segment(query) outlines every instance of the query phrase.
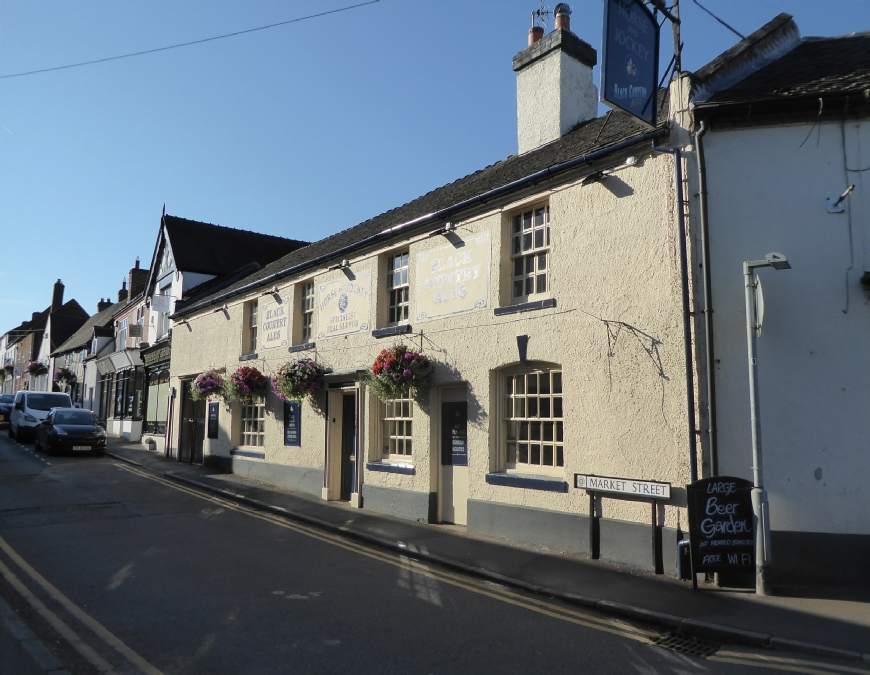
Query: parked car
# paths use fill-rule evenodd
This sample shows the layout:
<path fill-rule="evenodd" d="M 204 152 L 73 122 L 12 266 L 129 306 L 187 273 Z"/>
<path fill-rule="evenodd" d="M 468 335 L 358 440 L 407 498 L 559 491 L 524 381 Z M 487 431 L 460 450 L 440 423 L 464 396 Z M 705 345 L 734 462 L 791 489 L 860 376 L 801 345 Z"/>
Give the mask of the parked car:
<path fill-rule="evenodd" d="M 14 394 L 2 394 L 0 397 L 0 427 L 9 425 L 12 407 L 14 402 Z"/>
<path fill-rule="evenodd" d="M 44 450 L 50 454 L 61 452 L 93 452 L 97 454 L 104 454 L 106 447 L 106 431 L 99 425 L 96 415 L 89 410 L 64 408 L 54 408 L 49 411 L 48 417 L 37 427 L 35 446 L 37 450 Z"/>
<path fill-rule="evenodd" d="M 19 391 L 15 395 L 8 434 L 10 438 L 16 438 L 23 440 L 28 437 L 34 437 L 37 427 L 45 419 L 52 408 L 73 408 L 69 394 L 63 393 L 24 391 Z"/>

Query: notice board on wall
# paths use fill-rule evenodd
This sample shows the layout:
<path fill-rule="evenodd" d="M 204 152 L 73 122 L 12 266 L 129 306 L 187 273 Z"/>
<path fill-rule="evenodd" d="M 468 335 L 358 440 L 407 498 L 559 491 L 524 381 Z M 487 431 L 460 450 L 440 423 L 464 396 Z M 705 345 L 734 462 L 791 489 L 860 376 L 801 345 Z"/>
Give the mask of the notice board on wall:
<path fill-rule="evenodd" d="M 214 439 L 218 438 L 218 432 L 219 410 L 220 404 L 217 402 L 210 402 L 208 405 L 207 434 L 208 439 Z"/>
<path fill-rule="evenodd" d="M 284 446 L 301 446 L 301 406 L 299 402 L 293 401 L 284 401 Z"/>

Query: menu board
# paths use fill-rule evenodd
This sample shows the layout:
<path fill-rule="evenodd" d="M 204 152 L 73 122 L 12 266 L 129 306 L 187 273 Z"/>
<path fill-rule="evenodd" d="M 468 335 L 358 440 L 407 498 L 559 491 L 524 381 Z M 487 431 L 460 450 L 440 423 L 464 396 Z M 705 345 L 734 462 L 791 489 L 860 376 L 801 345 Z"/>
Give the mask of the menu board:
<path fill-rule="evenodd" d="M 755 545 L 753 515 L 751 499 L 752 482 L 741 478 L 724 476 L 717 476 L 697 481 L 687 486 L 689 526 L 693 569 L 695 573 L 703 572 L 744 571 L 755 567 Z"/>

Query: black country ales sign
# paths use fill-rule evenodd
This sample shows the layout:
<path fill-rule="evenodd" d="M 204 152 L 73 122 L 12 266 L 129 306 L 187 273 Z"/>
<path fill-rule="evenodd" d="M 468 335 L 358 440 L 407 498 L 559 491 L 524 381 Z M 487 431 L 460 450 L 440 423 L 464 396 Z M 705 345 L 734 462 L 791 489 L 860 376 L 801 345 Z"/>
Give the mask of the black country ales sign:
<path fill-rule="evenodd" d="M 491 246 L 489 232 L 457 243 L 422 252 L 417 255 L 417 270 L 418 278 L 415 315 L 417 321 L 427 320 L 487 308 L 489 299 Z"/>
<path fill-rule="evenodd" d="M 318 340 L 368 331 L 370 327 L 371 289 L 371 271 L 366 271 L 357 275 L 352 279 L 343 278 L 319 286 L 318 309 Z"/>
<path fill-rule="evenodd" d="M 697 481 L 687 486 L 688 512 L 693 568 L 695 572 L 712 572 L 754 568 L 754 534 L 751 498 L 752 482 L 741 478 L 718 476 Z"/>
<path fill-rule="evenodd" d="M 280 298 L 276 301 L 272 301 L 261 306 L 260 313 L 259 341 L 258 350 L 265 350 L 288 346 L 289 304 Z"/>

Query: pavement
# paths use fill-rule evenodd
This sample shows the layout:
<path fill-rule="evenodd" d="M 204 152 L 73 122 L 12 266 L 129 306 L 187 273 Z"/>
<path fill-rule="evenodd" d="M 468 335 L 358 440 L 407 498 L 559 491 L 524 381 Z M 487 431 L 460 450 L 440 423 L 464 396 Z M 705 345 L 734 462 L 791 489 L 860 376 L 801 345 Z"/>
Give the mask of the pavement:
<path fill-rule="evenodd" d="M 141 466 L 167 477 L 229 499 L 418 559 L 488 580 L 624 618 L 645 621 L 683 636 L 870 663 L 870 587 L 799 587 L 777 588 L 775 597 L 761 597 L 750 591 L 719 588 L 711 584 L 702 584 L 693 592 L 691 583 L 602 562 L 515 545 L 510 542 L 470 534 L 462 527 L 419 523 L 367 511 L 247 477 L 182 463 L 136 445 L 112 438 L 107 452 L 117 459 Z"/>

